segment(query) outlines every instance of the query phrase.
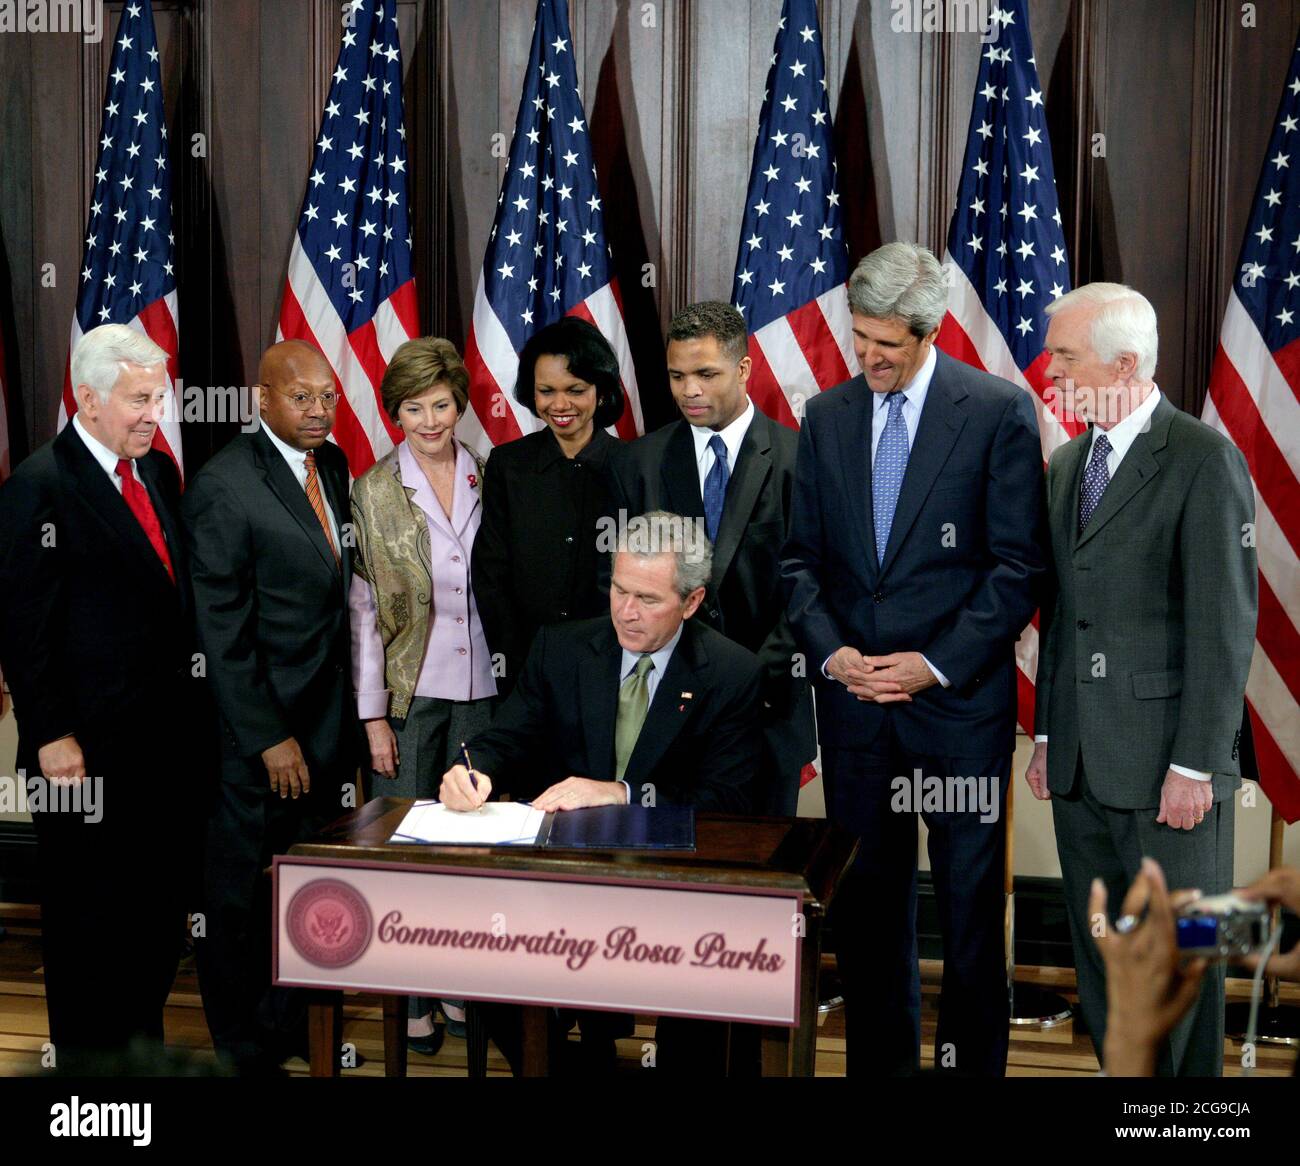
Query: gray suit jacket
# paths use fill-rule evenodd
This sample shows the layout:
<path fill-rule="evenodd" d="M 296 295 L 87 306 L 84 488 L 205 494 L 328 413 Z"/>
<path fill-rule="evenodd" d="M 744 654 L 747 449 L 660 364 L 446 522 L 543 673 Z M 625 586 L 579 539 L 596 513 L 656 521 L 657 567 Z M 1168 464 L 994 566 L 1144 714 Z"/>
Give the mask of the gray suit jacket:
<path fill-rule="evenodd" d="M 1215 801 L 1228 798 L 1240 783 L 1238 752 L 1245 686 L 1252 655 L 1257 607 L 1257 569 L 1253 535 L 1254 496 L 1244 456 L 1225 437 L 1161 398 L 1148 429 L 1134 440 L 1082 535 L 1077 535 L 1080 481 L 1091 447 L 1091 429 L 1055 451 L 1046 474 L 1056 592 L 1041 639 L 1036 698 L 1036 733 L 1048 735 L 1048 786 L 1056 794 L 1070 793 L 1081 751 L 1090 789 L 1102 804 L 1132 810 L 1158 807 L 1164 777 L 1170 764 L 1211 772 Z"/>

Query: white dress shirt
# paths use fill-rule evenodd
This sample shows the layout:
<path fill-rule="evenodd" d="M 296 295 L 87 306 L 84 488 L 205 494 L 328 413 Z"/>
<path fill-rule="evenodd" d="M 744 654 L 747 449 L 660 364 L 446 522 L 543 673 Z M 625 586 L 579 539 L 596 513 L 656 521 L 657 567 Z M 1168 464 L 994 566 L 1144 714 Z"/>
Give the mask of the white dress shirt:
<path fill-rule="evenodd" d="M 117 474 L 119 456 L 92 435 L 83 424 L 78 412 L 73 414 L 72 423 L 74 429 L 92 455 L 108 476 L 115 490 L 121 495 L 123 489 L 121 481 Z M 143 486 L 134 459 L 127 459 L 131 467 L 133 478 Z"/>
<path fill-rule="evenodd" d="M 937 362 L 936 349 L 931 345 L 925 361 L 908 384 L 897 391 L 903 395 L 904 401 L 901 410 L 907 431 L 909 451 L 914 443 L 922 411 Z M 887 422 L 889 402 L 893 393 L 873 393 L 872 438 L 872 459 L 873 465 L 880 438 Z"/>
<path fill-rule="evenodd" d="M 262 430 L 284 458 L 291 471 L 305 492 L 307 475 L 306 462 L 306 451 L 298 449 L 284 442 L 263 421 Z M 321 500 L 333 536 L 335 548 L 341 550 L 338 526 L 329 501 L 327 492 L 322 482 L 320 490 Z M 318 482 L 321 480 L 318 466 Z"/>
<path fill-rule="evenodd" d="M 1126 417 L 1106 431 L 1095 425 L 1089 442 L 1087 463 L 1090 459 L 1099 433 L 1105 432 L 1111 447 L 1107 457 L 1108 479 L 1113 479 L 1123 459 L 1139 434 L 1147 431 L 1152 416 L 1162 396 L 1157 386 L 1153 388 L 1145 400 Z M 1209 781 L 1212 775 L 1210 771 L 1201 771 L 1170 763 L 1169 769 L 1184 776 L 1201 781 Z M 1035 735 L 1035 743 L 1047 743 L 1048 735 Z"/>
<path fill-rule="evenodd" d="M 904 403 L 901 407 L 901 413 L 907 432 L 909 451 L 914 443 L 922 411 L 937 362 L 936 350 L 932 344 L 925 360 L 907 385 L 895 391 L 902 394 Z M 889 402 L 894 393 L 873 393 L 872 432 L 872 460 L 873 464 L 879 441 L 888 419 Z M 950 680 L 922 653 L 922 659 L 943 688 L 950 688 Z M 823 676 L 830 677 L 827 667 L 830 657 L 822 665 Z"/>
<path fill-rule="evenodd" d="M 740 415 L 721 430 L 716 431 L 706 426 L 690 426 L 694 443 L 700 489 L 702 499 L 705 482 L 717 459 L 709 444 L 713 436 L 720 436 L 726 448 L 730 473 L 734 474 L 741 445 L 755 414 L 755 408 L 751 400 L 747 399 L 746 406 Z"/>

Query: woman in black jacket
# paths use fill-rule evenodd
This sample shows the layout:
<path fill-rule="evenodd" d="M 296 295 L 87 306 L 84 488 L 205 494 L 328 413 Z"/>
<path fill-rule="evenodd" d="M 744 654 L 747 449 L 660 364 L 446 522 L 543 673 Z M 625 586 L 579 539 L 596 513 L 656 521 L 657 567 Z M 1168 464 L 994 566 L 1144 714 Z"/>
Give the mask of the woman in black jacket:
<path fill-rule="evenodd" d="M 484 476 L 481 523 L 472 551 L 472 585 L 493 662 L 499 694 L 508 693 L 520 672 L 536 631 L 544 624 L 596 616 L 608 611 L 609 556 L 597 550 L 598 520 L 614 516 L 610 481 L 622 444 L 605 430 L 619 418 L 625 405 L 616 355 L 597 329 L 582 319 L 567 316 L 532 335 L 521 352 L 515 398 L 544 422 L 546 428 L 492 449 Z"/>

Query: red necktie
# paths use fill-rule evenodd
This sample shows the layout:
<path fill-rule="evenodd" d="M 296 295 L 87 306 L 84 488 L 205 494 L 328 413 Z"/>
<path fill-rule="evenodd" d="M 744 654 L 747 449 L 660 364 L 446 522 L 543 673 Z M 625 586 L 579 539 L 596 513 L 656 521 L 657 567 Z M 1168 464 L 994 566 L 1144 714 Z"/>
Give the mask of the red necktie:
<path fill-rule="evenodd" d="M 135 478 L 132 472 L 132 462 L 127 459 L 119 459 L 116 471 L 122 482 L 122 497 L 140 524 L 153 547 L 162 561 L 171 579 L 175 583 L 175 574 L 159 520 L 146 490 Z"/>

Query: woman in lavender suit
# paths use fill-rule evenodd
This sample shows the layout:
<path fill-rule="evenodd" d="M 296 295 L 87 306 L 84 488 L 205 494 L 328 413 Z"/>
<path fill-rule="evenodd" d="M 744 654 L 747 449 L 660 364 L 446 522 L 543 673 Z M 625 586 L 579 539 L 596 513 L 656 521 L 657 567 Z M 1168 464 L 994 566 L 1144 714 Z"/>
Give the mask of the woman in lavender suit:
<path fill-rule="evenodd" d="M 440 775 L 452 764 L 461 744 L 489 724 L 497 687 L 470 580 L 471 554 L 481 515 L 482 459 L 452 434 L 468 403 L 468 375 L 456 348 L 446 339 L 424 337 L 399 346 L 380 383 L 383 405 L 405 438 L 355 482 L 351 498 L 358 553 L 350 595 L 353 676 L 359 717 L 365 725 L 375 779 L 369 784 L 372 796 L 435 797 Z M 441 1043 L 442 1029 L 432 1023 L 434 1001 L 412 997 L 407 1041 L 416 1052 L 433 1053 Z M 450 1022 L 464 1021 L 458 1005 L 443 1002 Z"/>

